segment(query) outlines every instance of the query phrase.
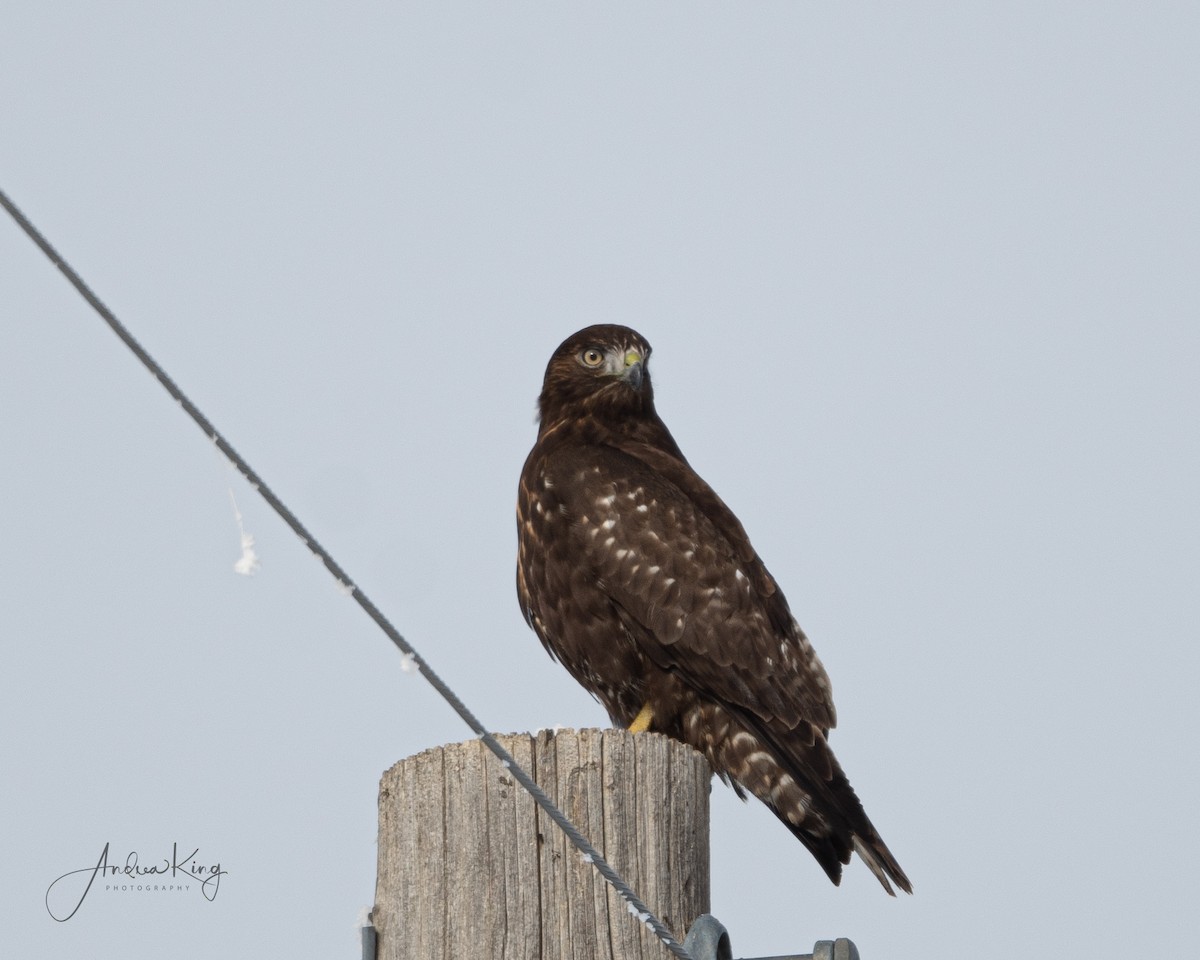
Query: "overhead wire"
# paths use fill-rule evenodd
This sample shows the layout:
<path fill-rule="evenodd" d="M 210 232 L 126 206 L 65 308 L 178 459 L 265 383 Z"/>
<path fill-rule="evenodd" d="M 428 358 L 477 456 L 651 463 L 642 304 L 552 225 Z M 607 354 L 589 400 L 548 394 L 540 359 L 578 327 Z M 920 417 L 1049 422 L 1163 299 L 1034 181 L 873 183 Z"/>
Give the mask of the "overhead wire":
<path fill-rule="evenodd" d="M 686 949 L 540 787 L 417 652 L 318 541 L 135 338 L 16 205 L 0 189 L 0 204 L 152 375 L 281 518 L 403 654 L 407 664 L 417 667 L 425 678 L 531 796 L 628 906 L 631 914 L 646 925 L 672 954 L 682 960 L 692 960 Z"/>

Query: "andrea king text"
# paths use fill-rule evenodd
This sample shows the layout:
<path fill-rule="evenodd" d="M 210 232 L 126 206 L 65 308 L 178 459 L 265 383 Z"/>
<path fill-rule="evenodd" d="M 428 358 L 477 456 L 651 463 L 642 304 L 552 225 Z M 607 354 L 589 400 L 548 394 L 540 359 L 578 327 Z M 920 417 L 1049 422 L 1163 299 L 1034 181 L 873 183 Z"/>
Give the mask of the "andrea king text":
<path fill-rule="evenodd" d="M 180 857 L 180 846 L 175 842 L 170 857 L 144 861 L 137 851 L 129 852 L 123 863 L 110 863 L 110 843 L 105 844 L 95 865 L 69 871 L 52 882 L 46 892 L 45 903 L 51 918 L 64 923 L 76 914 L 91 891 L 97 886 L 96 881 L 109 890 L 189 890 L 194 884 L 208 901 L 213 901 L 219 891 L 221 879 L 227 873 L 219 862 L 205 863 L 198 847 Z"/>

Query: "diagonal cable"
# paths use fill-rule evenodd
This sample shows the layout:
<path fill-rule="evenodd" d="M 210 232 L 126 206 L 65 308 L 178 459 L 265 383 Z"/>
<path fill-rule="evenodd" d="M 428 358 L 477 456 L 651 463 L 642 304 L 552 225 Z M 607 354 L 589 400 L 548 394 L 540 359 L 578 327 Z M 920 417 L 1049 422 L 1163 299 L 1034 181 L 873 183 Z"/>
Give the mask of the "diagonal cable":
<path fill-rule="evenodd" d="M 226 457 L 324 565 L 339 584 L 348 589 L 357 603 L 482 741 L 612 887 L 639 920 L 645 923 L 670 952 L 681 960 L 693 960 L 682 945 L 556 805 L 404 638 L 368 597 L 358 589 L 345 571 L 185 394 L 4 192 L 0 189 L 0 203 L 16 222 Z"/>

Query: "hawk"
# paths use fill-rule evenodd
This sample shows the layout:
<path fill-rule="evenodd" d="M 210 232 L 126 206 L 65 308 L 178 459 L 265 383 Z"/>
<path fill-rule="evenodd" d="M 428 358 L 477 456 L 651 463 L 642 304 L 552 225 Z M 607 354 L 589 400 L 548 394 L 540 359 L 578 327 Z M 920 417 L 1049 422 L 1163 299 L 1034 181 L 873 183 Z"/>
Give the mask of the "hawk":
<path fill-rule="evenodd" d="M 767 805 L 811 853 L 835 885 L 854 850 L 891 895 L 893 884 L 911 894 L 909 880 L 871 823 L 826 740 L 836 720 L 828 675 L 733 512 L 691 467 L 655 410 L 648 363 L 652 348 L 640 334 L 622 325 L 595 325 L 568 337 L 551 356 L 539 400 L 540 428 L 519 482 L 517 590 L 523 614 L 546 648 L 606 708 L 614 724 L 637 732 L 653 730 L 690 744 L 743 799 L 748 791 Z"/>

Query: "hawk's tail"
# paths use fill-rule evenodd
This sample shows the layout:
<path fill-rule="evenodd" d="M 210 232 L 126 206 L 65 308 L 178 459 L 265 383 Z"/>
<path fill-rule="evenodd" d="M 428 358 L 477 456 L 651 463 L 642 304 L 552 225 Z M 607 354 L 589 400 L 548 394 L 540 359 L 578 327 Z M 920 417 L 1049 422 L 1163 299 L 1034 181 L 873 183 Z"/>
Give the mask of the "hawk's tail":
<path fill-rule="evenodd" d="M 840 883 L 842 868 L 856 851 L 890 896 L 895 894 L 892 884 L 911 894 L 910 881 L 875 829 L 821 733 L 805 723 L 802 730 L 782 731 L 761 728 L 748 718 L 743 722 L 713 704 L 698 704 L 692 709 L 706 715 L 684 725 L 686 729 L 706 731 L 700 742 L 688 740 L 705 754 L 716 773 L 742 796 L 747 791 L 765 803 L 813 855 L 835 885 Z"/>
<path fill-rule="evenodd" d="M 854 850 L 877 878 L 889 895 L 895 896 L 889 878 L 906 893 L 912 894 L 912 887 L 906 875 L 880 837 L 873 831 L 873 837 L 870 841 L 870 845 L 856 834 L 853 837 Z"/>

